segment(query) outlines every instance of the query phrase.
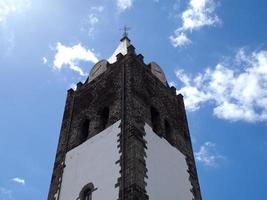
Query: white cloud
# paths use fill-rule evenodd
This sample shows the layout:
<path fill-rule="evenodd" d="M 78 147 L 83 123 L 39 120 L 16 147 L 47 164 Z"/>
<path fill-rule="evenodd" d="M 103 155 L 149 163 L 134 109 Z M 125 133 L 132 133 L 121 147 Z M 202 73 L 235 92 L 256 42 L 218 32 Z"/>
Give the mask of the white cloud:
<path fill-rule="evenodd" d="M 100 13 L 103 12 L 104 8 L 104 6 L 93 6 L 92 8 L 91 6 L 91 11 L 96 11 Z"/>
<path fill-rule="evenodd" d="M 95 30 L 95 25 L 99 22 L 99 18 L 95 15 L 97 14 L 90 14 L 88 17 L 88 24 L 89 22 L 88 27 L 88 34 L 91 38 L 92 37 Z"/>
<path fill-rule="evenodd" d="M 11 180 L 19 184 L 24 185 L 25 185 L 25 180 L 24 179 L 19 177 L 16 177 Z"/>
<path fill-rule="evenodd" d="M 174 36 L 170 36 L 170 38 L 171 42 L 174 47 L 179 47 L 187 45 L 191 43 L 191 42 L 190 38 L 189 40 L 186 34 L 182 32 L 180 33 L 179 33 Z"/>
<path fill-rule="evenodd" d="M 10 54 L 11 53 L 15 46 L 15 34 L 13 30 L 9 28 L 8 24 L 4 22 L 2 24 L 0 21 L 0 48 L 1 53 L 0 57 L 2 56 L 6 56 Z"/>
<path fill-rule="evenodd" d="M 182 13 L 181 18 L 182 22 L 182 26 L 176 29 L 174 35 L 170 36 L 170 38 L 171 42 L 174 47 L 179 47 L 181 46 L 190 44 L 191 42 L 186 35 L 186 33 L 190 31 L 191 32 L 194 30 L 199 29 L 205 26 L 211 26 L 216 24 L 220 22 L 219 17 L 215 14 L 214 13 L 216 7 L 216 3 L 212 0 L 190 0 L 189 3 L 188 8 Z"/>
<path fill-rule="evenodd" d="M 170 81 L 169 84 L 170 87 L 174 86 L 175 87 L 176 87 L 176 83 L 174 81 Z"/>
<path fill-rule="evenodd" d="M 180 30 L 192 30 L 200 28 L 204 26 L 210 26 L 215 24 L 219 22 L 219 20 L 218 16 L 214 14 L 215 9 L 216 5 L 214 1 L 212 0 L 190 0 L 189 5 L 189 6 L 182 14 L 182 18 L 183 24 Z"/>
<path fill-rule="evenodd" d="M 121 10 L 125 10 L 130 8 L 130 6 L 131 8 L 134 0 L 116 0 L 117 2 L 117 7 Z"/>
<path fill-rule="evenodd" d="M 218 154 L 217 150 L 216 149 L 216 145 L 214 143 L 210 142 L 205 142 L 200 148 L 198 152 L 195 152 L 195 159 L 199 162 L 206 166 L 214 167 L 218 165 L 219 160 L 224 159 L 224 157 Z"/>
<path fill-rule="evenodd" d="M 19 13 L 26 10 L 26 9 L 30 7 L 31 3 L 31 1 L 29 0 L 1 0 L 0 3 L 0 23 L 4 21 L 10 15 L 14 13 Z"/>
<path fill-rule="evenodd" d="M 214 107 L 213 114 L 219 118 L 234 121 L 238 121 L 238 120 L 250 122 L 263 121 L 267 121 L 267 51 L 252 52 L 249 56 L 242 48 L 237 54 L 231 63 L 219 63 L 213 69 L 209 68 L 202 73 L 200 73 L 194 77 L 189 76 L 181 70 L 176 71 L 176 75 L 183 85 L 177 92 L 184 95 L 185 103 L 187 109 L 193 111 L 199 109 L 202 103 L 211 102 Z"/>
<path fill-rule="evenodd" d="M 14 48 L 16 43 L 15 31 L 9 27 L 8 18 L 12 16 L 13 18 L 13 16 L 18 18 L 18 15 L 24 14 L 27 10 L 28 11 L 31 5 L 31 0 L 0 0 L 0 43 L 1 53 L 0 57 L 2 56 L 6 56 L 10 54 Z"/>
<path fill-rule="evenodd" d="M 69 88 L 73 88 L 71 89 L 75 90 L 77 89 L 77 85 L 75 83 L 71 83 L 69 86 Z"/>
<path fill-rule="evenodd" d="M 63 69 L 61 68 L 65 66 L 74 71 L 79 73 L 81 76 L 85 76 L 86 74 L 79 65 L 80 60 L 81 61 L 85 61 L 89 62 L 96 63 L 98 60 L 94 52 L 90 50 L 88 50 L 80 44 L 75 45 L 71 47 L 65 46 L 59 42 L 58 41 L 56 48 L 56 54 L 54 58 L 53 67 L 58 70 Z"/>
<path fill-rule="evenodd" d="M 12 200 L 13 199 L 12 195 L 12 191 L 6 188 L 2 187 L 0 187 L 0 199 L 7 200 Z"/>
<path fill-rule="evenodd" d="M 91 26 L 92 24 L 92 26 L 99 22 L 99 20 L 96 16 L 95 14 L 90 14 L 88 18 L 89 18 L 89 22 Z"/>
<path fill-rule="evenodd" d="M 42 63 L 45 64 L 46 64 L 48 60 L 46 59 L 48 58 L 44 57 L 42 59 Z"/>
<path fill-rule="evenodd" d="M 99 24 L 100 19 L 102 15 L 100 14 L 103 12 L 104 8 L 103 6 L 93 6 L 92 8 L 91 6 L 89 13 L 87 17 L 82 23 L 82 30 L 84 30 L 88 31 L 88 35 L 91 37 L 95 36 L 94 35 L 94 32 L 96 28 L 96 25 Z"/>

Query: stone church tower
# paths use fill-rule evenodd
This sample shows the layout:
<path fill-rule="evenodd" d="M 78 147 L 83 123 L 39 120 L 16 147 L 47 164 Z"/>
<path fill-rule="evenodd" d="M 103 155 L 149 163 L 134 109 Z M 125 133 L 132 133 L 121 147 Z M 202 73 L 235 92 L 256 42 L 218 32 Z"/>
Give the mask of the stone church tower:
<path fill-rule="evenodd" d="M 182 95 L 176 93 L 176 89 L 168 85 L 163 70 L 154 62 L 144 63 L 142 54 L 136 54 L 134 47 L 125 33 L 113 55 L 107 60 L 102 60 L 94 65 L 87 80 L 83 83 L 79 82 L 75 91 L 72 89 L 68 90 L 65 108 L 49 192 L 47 200 L 175 200 L 201 200 L 201 195 L 193 153 Z"/>

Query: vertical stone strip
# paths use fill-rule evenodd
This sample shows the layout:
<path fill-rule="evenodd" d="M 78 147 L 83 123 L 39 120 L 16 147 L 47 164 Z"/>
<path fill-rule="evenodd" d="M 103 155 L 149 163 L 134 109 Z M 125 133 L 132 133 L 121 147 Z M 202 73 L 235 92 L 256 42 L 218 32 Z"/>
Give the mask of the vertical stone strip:
<path fill-rule="evenodd" d="M 125 189 L 125 129 L 126 121 L 125 123 L 126 117 L 125 106 L 125 98 L 126 88 L 125 84 L 126 80 L 125 66 L 124 64 L 120 67 L 122 67 L 122 71 L 121 90 L 121 127 L 120 142 L 121 158 L 120 156 L 121 174 L 120 183 L 119 198 L 120 200 L 124 200 L 125 192 L 124 187 Z"/>
<path fill-rule="evenodd" d="M 135 113 L 139 113 L 134 109 L 133 101 L 133 97 L 131 91 L 131 68 L 135 67 L 136 63 L 134 61 L 134 54 L 129 53 L 124 57 L 118 55 L 118 65 L 120 65 L 122 73 L 121 80 L 121 132 L 119 135 L 119 150 L 121 154 L 120 159 L 117 163 L 120 163 L 121 169 L 121 176 L 118 180 L 116 187 L 119 187 L 119 200 L 144 200 L 148 199 L 145 189 L 146 184 L 145 182 L 146 172 L 147 170 L 145 164 L 145 148 L 146 144 L 143 138 L 144 134 L 144 123 L 141 116 L 137 117 Z M 133 49 L 129 50 L 133 53 Z"/>
<path fill-rule="evenodd" d="M 187 118 L 184 104 L 183 97 L 180 93 L 178 96 L 177 94 L 177 101 L 179 113 L 178 120 L 182 127 L 181 128 L 183 136 L 184 134 L 185 139 L 185 143 L 186 143 L 184 151 L 184 155 L 186 155 L 186 160 L 188 167 L 188 171 L 190 175 L 190 181 L 192 185 L 192 192 L 194 196 L 194 200 L 202 200 L 201 193 L 198 178 L 196 167 L 193 150 L 192 144 L 190 136 Z"/>
<path fill-rule="evenodd" d="M 48 200 L 56 200 L 59 198 L 61 181 L 62 181 L 62 175 L 64 168 L 64 161 L 68 143 L 68 137 L 71 124 L 71 123 L 73 108 L 75 92 L 71 89 L 68 92 L 65 107 L 62 124 L 60 134 L 59 141 L 57 149 L 53 171 L 52 177 L 51 180 L 50 187 L 48 195 Z"/>
<path fill-rule="evenodd" d="M 123 132 L 124 138 L 124 150 L 123 154 L 124 160 L 123 176 L 124 174 L 123 196 L 123 200 L 144 200 L 148 199 L 145 188 L 146 186 L 145 178 L 146 176 L 145 153 L 145 148 L 146 144 L 143 137 L 145 133 L 144 128 L 144 121 L 142 120 L 142 116 L 138 116 L 141 114 L 135 109 L 135 104 L 131 87 L 132 87 L 132 78 L 133 74 L 132 71 L 138 63 L 135 58 L 134 50 L 131 45 L 128 49 L 128 53 L 126 57 L 125 63 L 124 74 L 125 88 L 124 107 L 124 128 Z"/>

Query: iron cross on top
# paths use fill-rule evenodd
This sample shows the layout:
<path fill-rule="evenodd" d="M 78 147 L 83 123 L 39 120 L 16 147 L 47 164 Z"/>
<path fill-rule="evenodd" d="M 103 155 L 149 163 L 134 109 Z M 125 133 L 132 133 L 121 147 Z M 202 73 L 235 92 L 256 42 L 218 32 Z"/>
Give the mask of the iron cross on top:
<path fill-rule="evenodd" d="M 124 29 L 120 29 L 123 30 L 123 37 L 128 37 L 128 32 L 131 28 L 125 25 L 123 28 Z"/>

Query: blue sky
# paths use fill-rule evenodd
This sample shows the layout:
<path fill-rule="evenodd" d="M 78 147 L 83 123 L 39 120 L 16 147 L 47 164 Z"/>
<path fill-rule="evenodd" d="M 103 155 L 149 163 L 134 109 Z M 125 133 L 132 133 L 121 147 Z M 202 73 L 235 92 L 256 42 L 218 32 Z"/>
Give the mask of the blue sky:
<path fill-rule="evenodd" d="M 196 159 L 203 199 L 208 200 L 242 199 L 243 200 L 266 199 L 267 171 L 267 41 L 266 29 L 267 25 L 267 2 L 263 0 L 168 0 L 94 0 L 90 1 L 80 0 L 70 1 L 56 0 L 0 0 L 0 137 L 0 200 L 27 200 L 46 199 L 48 190 L 61 123 L 67 90 L 79 81 L 84 81 L 89 71 L 97 60 L 110 57 L 117 46 L 122 33 L 121 28 L 126 24 L 131 27 L 130 38 L 138 53 L 143 53 L 146 62 L 155 61 L 163 68 L 170 83 L 176 86 L 177 91 L 184 95 L 192 140 Z"/>

